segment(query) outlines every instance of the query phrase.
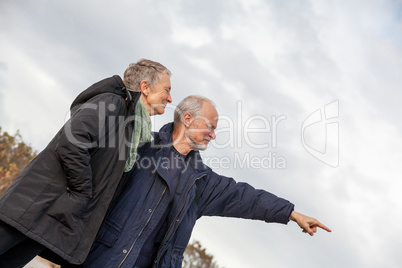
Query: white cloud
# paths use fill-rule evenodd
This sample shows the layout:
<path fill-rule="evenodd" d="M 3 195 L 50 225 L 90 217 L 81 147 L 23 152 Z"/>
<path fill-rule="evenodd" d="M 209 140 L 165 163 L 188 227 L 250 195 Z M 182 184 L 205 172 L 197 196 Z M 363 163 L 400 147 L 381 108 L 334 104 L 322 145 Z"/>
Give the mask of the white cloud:
<path fill-rule="evenodd" d="M 5 81 L 5 85 L 1 90 L 2 95 L 1 104 L 1 122 L 6 126 L 3 130 L 13 133 L 20 129 L 24 140 L 29 142 L 36 148 L 43 148 L 49 141 L 49 135 L 54 135 L 63 124 L 65 115 L 68 114 L 69 106 L 67 99 L 68 94 L 63 87 L 63 85 L 59 85 L 52 75 L 43 69 L 24 52 L 26 51 L 10 46 L 2 45 L 1 58 L 7 62 L 7 68 L 4 72 L 3 77 Z"/>
<path fill-rule="evenodd" d="M 173 31 L 172 38 L 173 42 L 178 42 L 176 43 L 187 45 L 193 49 L 198 48 L 211 43 L 212 42 L 212 38 L 209 33 L 207 29 L 203 27 L 191 28 L 186 26 L 185 22 L 180 20 L 173 23 Z"/>

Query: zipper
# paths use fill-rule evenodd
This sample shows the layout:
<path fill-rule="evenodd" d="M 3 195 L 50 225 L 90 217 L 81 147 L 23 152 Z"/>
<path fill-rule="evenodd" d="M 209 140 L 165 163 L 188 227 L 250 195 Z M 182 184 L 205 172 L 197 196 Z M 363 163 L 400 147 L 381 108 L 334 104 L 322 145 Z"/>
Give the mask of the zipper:
<path fill-rule="evenodd" d="M 167 187 L 166 185 L 165 188 L 162 193 L 162 194 L 155 207 L 152 211 L 152 212 L 147 221 L 137 236 L 132 245 L 127 253 L 124 258 L 119 265 L 118 268 L 120 268 L 127 258 L 132 250 L 136 242 L 141 235 L 144 230 L 150 221 L 157 207 L 161 201 L 166 191 Z"/>
<path fill-rule="evenodd" d="M 203 174 L 203 175 L 195 179 L 187 191 L 185 197 L 185 201 L 184 201 L 182 206 L 180 210 L 177 214 L 175 218 L 173 220 L 170 226 L 169 227 L 168 231 L 166 232 L 165 236 L 162 241 L 161 246 L 163 245 L 168 234 L 176 221 L 177 218 L 180 214 L 184 208 L 187 198 L 187 196 L 189 192 L 197 180 L 201 179 L 203 177 L 207 175 L 205 174 Z M 156 264 L 157 260 L 155 260 L 154 264 Z"/>

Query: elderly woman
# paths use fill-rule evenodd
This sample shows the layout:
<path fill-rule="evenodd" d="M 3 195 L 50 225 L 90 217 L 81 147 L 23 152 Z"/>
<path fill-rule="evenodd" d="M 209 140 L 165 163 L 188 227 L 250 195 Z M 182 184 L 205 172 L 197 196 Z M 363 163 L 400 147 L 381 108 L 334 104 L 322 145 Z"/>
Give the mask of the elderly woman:
<path fill-rule="evenodd" d="M 85 260 L 123 174 L 131 169 L 135 162 L 138 143 L 152 140 L 150 116 L 164 113 L 166 104 L 172 101 L 170 94 L 170 71 L 159 63 L 143 59 L 134 64 L 130 64 L 124 74 L 124 83 L 119 76 L 110 77 L 94 84 L 80 94 L 71 105 L 71 117 L 48 145 L 19 175 L 0 200 L 0 267 L 21 267 L 43 251 L 51 251 L 70 263 L 79 264 Z"/>

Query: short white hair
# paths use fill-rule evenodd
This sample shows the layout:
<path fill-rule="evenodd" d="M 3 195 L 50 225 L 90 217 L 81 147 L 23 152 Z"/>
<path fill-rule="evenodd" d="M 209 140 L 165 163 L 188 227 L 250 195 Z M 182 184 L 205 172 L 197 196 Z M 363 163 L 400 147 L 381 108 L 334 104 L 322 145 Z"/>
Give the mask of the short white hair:
<path fill-rule="evenodd" d="M 126 87 L 132 90 L 136 91 L 140 91 L 140 82 L 144 80 L 148 82 L 149 86 L 152 88 L 158 83 L 164 74 L 167 74 L 170 78 L 171 72 L 165 66 L 157 62 L 146 59 L 141 59 L 135 63 L 131 63 L 127 68 L 124 73 L 124 83 Z"/>
<path fill-rule="evenodd" d="M 174 127 L 178 126 L 182 120 L 183 115 L 186 113 L 190 113 L 193 117 L 197 117 L 202 115 L 202 107 L 204 102 L 210 103 L 215 109 L 217 107 L 216 106 L 214 102 L 207 98 L 203 96 L 197 95 L 190 95 L 182 100 L 176 107 L 175 111 L 174 112 Z"/>

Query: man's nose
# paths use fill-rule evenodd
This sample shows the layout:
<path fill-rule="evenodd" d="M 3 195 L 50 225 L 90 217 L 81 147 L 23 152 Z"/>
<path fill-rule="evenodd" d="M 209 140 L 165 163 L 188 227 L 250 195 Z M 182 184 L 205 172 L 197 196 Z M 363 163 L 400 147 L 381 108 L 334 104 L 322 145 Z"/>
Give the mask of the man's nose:
<path fill-rule="evenodd" d="M 211 130 L 210 134 L 209 135 L 212 140 L 214 140 L 216 138 L 216 134 L 215 134 L 214 130 Z"/>
<path fill-rule="evenodd" d="M 172 103 L 172 98 L 170 93 L 168 93 L 168 96 L 167 101 L 170 103 Z"/>

